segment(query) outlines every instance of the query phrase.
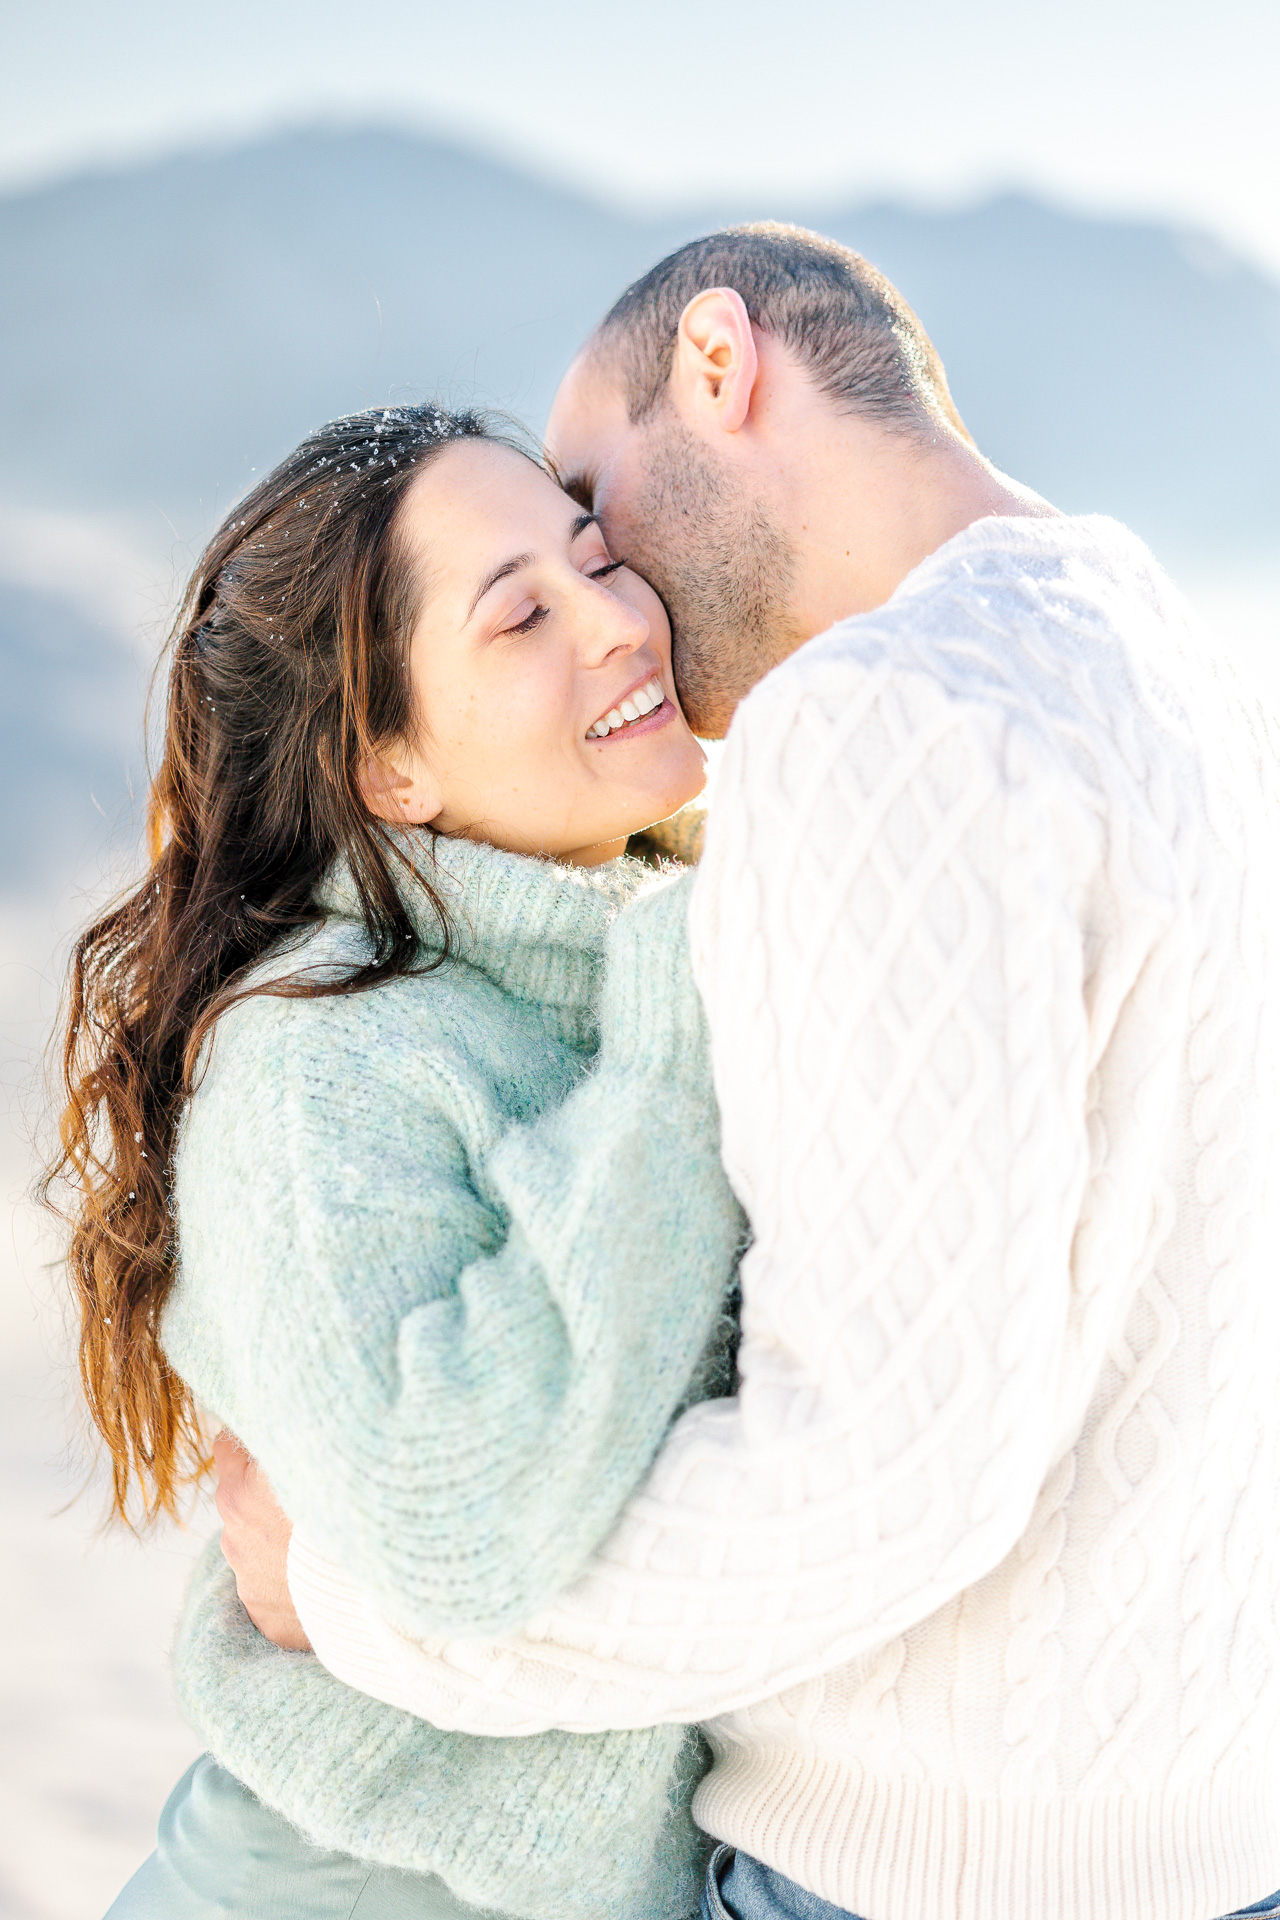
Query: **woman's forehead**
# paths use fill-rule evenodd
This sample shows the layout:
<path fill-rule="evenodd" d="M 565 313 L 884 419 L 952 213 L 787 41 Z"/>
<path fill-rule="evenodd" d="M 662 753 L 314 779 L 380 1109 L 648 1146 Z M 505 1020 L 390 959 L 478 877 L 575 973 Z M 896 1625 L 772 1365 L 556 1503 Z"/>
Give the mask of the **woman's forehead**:
<path fill-rule="evenodd" d="M 468 566 L 500 546 L 525 545 L 531 537 L 560 539 L 580 511 L 550 476 L 518 450 L 489 442 L 471 441 L 449 446 L 427 465 L 406 496 L 404 510 L 414 536 L 425 546 L 437 575 Z"/>
<path fill-rule="evenodd" d="M 409 548 L 418 585 L 418 609 L 414 624 L 435 634 L 464 632 L 492 584 L 542 557 L 564 556 L 582 511 L 543 469 L 514 449 L 493 443 L 471 441 L 452 445 L 429 463 L 406 494 L 401 508 L 400 531 Z"/>

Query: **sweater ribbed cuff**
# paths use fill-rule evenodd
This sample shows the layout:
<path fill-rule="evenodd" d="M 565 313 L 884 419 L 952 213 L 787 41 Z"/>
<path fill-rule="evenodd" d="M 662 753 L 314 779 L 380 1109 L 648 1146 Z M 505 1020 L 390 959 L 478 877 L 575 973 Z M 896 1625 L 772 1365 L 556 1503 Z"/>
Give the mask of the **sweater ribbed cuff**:
<path fill-rule="evenodd" d="M 395 1657 L 393 1633 L 342 1568 L 319 1551 L 295 1528 L 291 1537 L 287 1565 L 287 1579 L 294 1606 L 317 1658 L 347 1685 L 390 1704 L 411 1707 L 402 1697 L 402 1661 Z"/>
<path fill-rule="evenodd" d="M 711 1090 L 708 1037 L 703 1006 L 692 975 L 687 913 L 694 874 L 685 874 L 654 885 L 620 914 L 608 934 L 600 1019 L 602 1072 L 637 1067 L 679 1080 L 681 1087 Z"/>

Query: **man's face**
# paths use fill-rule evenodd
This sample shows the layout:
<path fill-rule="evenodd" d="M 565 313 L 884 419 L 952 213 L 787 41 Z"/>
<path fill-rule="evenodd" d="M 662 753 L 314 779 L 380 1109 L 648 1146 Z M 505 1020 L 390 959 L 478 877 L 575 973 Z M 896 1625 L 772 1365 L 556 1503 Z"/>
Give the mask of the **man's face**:
<path fill-rule="evenodd" d="M 601 518 L 609 550 L 649 581 L 665 602 L 672 623 L 674 679 L 690 726 L 705 738 L 723 737 L 737 703 L 799 640 L 788 610 L 797 566 L 792 548 L 763 499 L 754 496 L 745 478 L 687 428 L 669 404 L 638 424 L 629 421 L 620 382 L 585 354 L 571 367 L 556 396 L 547 429 L 548 447 L 568 488 Z"/>

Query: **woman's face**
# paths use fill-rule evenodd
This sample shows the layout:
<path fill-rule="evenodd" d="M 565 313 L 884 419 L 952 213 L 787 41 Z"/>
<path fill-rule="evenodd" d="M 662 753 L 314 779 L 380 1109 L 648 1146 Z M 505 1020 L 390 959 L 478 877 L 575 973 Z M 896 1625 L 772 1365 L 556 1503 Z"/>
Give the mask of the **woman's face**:
<path fill-rule="evenodd" d="M 366 797 L 384 819 L 420 822 L 512 850 L 592 864 L 621 853 L 627 835 L 670 815 L 702 789 L 705 759 L 675 700 L 667 616 L 652 589 L 608 551 L 599 527 L 537 467 L 510 448 L 470 441 L 446 449 L 419 475 L 402 503 L 400 525 L 421 580 L 421 610 L 411 637 L 409 664 L 420 734 L 410 748 L 388 751 L 366 775 Z"/>

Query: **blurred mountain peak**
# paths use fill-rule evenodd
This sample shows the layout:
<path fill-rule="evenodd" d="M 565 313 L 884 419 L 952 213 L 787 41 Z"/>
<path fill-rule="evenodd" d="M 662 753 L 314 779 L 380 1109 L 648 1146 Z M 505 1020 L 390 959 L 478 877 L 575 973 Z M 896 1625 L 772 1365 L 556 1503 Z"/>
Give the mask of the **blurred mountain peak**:
<path fill-rule="evenodd" d="M 1280 289 L 1207 236 L 1066 212 L 1014 190 L 969 208 L 937 212 L 881 203 L 824 212 L 788 202 L 639 221 L 484 154 L 400 126 L 320 124 L 65 180 L 0 199 L 0 503 L 37 511 L 132 516 L 153 547 L 173 538 L 192 548 L 251 480 L 321 418 L 395 395 L 496 402 L 540 425 L 560 370 L 620 288 L 668 248 L 733 216 L 782 217 L 817 226 L 869 256 L 899 284 L 938 341 L 960 409 L 989 456 L 1069 509 L 1111 510 L 1165 549 L 1208 555 L 1273 551 L 1280 522 L 1280 481 L 1269 453 L 1280 427 Z"/>

